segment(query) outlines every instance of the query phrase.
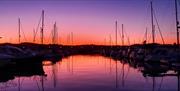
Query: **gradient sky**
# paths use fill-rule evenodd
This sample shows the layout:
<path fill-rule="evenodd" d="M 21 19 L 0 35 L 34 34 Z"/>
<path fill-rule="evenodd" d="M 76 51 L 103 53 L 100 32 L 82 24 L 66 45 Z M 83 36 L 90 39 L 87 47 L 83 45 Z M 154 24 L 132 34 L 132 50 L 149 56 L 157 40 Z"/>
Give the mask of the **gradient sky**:
<path fill-rule="evenodd" d="M 0 41 L 1 42 L 10 42 L 17 43 L 18 37 L 18 17 L 21 17 L 22 27 L 28 42 L 32 42 L 33 28 L 37 27 L 40 17 L 42 9 L 46 10 L 45 11 L 45 42 L 50 44 L 51 40 L 50 32 L 53 28 L 53 24 L 56 20 L 59 34 L 59 41 L 63 44 L 67 44 L 67 37 L 69 33 L 74 32 L 74 44 L 105 44 L 105 39 L 107 45 L 109 41 L 109 36 L 111 35 L 113 42 L 115 39 L 115 21 L 118 20 L 118 28 L 121 32 L 121 24 L 124 24 L 124 30 L 126 31 L 126 35 L 129 36 L 131 44 L 136 43 L 141 43 L 144 35 L 146 27 L 148 28 L 149 37 L 151 33 L 151 28 L 150 5 L 150 0 L 0 0 L 0 36 L 4 37 Z M 176 41 L 175 18 L 174 4 L 174 0 L 153 0 L 153 4 L 159 23 L 162 32 L 166 43 L 173 43 Z M 158 43 L 162 43 L 162 42 L 158 31 L 156 27 L 156 39 Z M 22 36 L 22 40 L 25 41 L 23 35 Z M 118 39 L 119 44 L 121 44 L 120 39 Z M 39 33 L 37 37 L 39 40 Z M 125 39 L 126 43 L 127 45 L 127 39 Z M 178 7 L 179 11 L 180 9 L 179 5 Z M 151 42 L 151 39 L 148 40 Z"/>

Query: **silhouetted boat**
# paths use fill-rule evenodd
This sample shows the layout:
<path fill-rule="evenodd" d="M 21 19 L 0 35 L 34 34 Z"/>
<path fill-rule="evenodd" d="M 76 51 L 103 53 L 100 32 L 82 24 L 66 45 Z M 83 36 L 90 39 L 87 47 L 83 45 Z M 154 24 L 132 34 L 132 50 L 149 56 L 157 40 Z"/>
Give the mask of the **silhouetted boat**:
<path fill-rule="evenodd" d="M 44 75 L 45 77 L 45 72 L 44 72 L 42 63 L 30 63 L 26 64 L 26 63 L 24 64 L 16 64 L 9 66 L 4 67 L 0 69 L 1 74 L 0 77 L 0 82 L 6 82 L 6 81 L 14 79 L 16 77 L 30 77 L 36 75 L 36 76 L 40 76 Z"/>

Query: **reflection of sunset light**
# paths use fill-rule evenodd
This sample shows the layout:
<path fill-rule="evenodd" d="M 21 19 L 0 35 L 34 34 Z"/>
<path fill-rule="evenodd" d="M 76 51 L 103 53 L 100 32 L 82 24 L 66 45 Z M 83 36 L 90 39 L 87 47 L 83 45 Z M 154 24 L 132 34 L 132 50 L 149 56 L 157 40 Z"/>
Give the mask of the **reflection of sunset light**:
<path fill-rule="evenodd" d="M 60 91 L 58 90 L 67 91 L 73 91 L 71 90 L 78 91 L 110 91 L 114 90 L 123 91 L 135 91 L 133 90 L 140 91 L 148 91 L 148 90 L 153 88 L 154 79 L 151 78 L 155 78 L 155 83 L 154 87 L 158 87 L 159 83 L 163 83 L 162 87 L 160 88 L 163 90 L 169 90 L 169 89 L 173 91 L 177 90 L 178 78 L 178 77 L 174 75 L 170 77 L 171 73 L 175 73 L 174 71 L 172 72 L 168 72 L 167 74 L 163 72 L 162 74 L 167 76 L 160 77 L 162 76 L 152 76 L 154 77 L 148 76 L 144 77 L 144 74 L 140 69 L 137 63 L 132 62 L 128 63 L 123 63 L 123 60 L 116 60 L 105 57 L 99 56 L 98 56 L 97 56 L 75 55 L 77 56 L 72 56 L 65 58 L 64 58 L 60 61 L 52 65 L 47 65 L 49 66 L 44 65 L 43 68 L 46 75 L 47 76 L 32 75 L 34 76 L 24 76 L 24 69 L 23 72 L 23 76 L 18 77 L 17 75 L 14 79 L 12 79 L 5 83 L 10 83 L 15 85 L 11 87 L 7 87 L 7 91 L 13 91 L 17 89 L 19 86 L 22 91 L 41 91 L 43 87 L 45 91 Z M 42 63 L 44 64 L 48 64 L 50 63 L 47 59 Z M 3 83 L 6 87 L 8 86 L 2 82 L 1 87 Z M 37 74 L 35 70 L 35 73 L 34 72 L 31 74 Z M 144 67 L 144 64 L 139 66 Z M 162 79 L 166 79 L 162 81 Z M 32 72 L 27 72 L 30 73 Z"/>
<path fill-rule="evenodd" d="M 46 66 L 47 65 L 52 65 L 52 61 L 51 61 L 46 60 L 41 63 Z"/>

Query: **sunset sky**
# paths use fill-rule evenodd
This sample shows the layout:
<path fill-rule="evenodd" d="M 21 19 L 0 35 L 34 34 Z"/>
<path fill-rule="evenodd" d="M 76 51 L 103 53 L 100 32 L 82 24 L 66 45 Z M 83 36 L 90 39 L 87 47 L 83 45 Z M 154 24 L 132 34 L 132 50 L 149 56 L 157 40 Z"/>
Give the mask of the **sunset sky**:
<path fill-rule="evenodd" d="M 151 28 L 150 5 L 150 0 L 0 0 L 0 36 L 3 37 L 0 41 L 2 43 L 7 42 L 18 43 L 18 17 L 20 17 L 22 24 L 22 28 L 27 39 L 26 41 L 22 33 L 22 42 L 28 42 L 32 42 L 33 38 L 33 28 L 37 27 L 40 16 L 43 9 L 45 10 L 45 43 L 51 43 L 51 37 L 50 33 L 53 28 L 53 24 L 56 20 L 59 34 L 59 43 L 63 44 L 67 44 L 67 37 L 72 31 L 74 35 L 74 44 L 109 44 L 110 34 L 114 43 L 115 39 L 115 21 L 118 20 L 118 30 L 121 31 L 121 24 L 124 24 L 124 29 L 126 33 L 130 40 L 131 44 L 137 43 L 141 43 L 147 26 L 149 37 L 151 34 Z M 175 17 L 174 4 L 174 0 L 153 0 L 153 4 L 156 15 L 157 18 L 166 43 L 172 43 L 176 42 Z M 158 30 L 156 25 L 156 40 L 158 43 L 162 43 Z M 39 33 L 38 31 L 37 42 L 39 44 Z M 121 45 L 121 41 L 119 37 L 118 39 L 119 45 Z M 127 38 L 124 39 L 127 45 Z M 180 7 L 178 6 L 179 11 L 180 11 Z M 151 39 L 148 40 L 151 42 Z"/>

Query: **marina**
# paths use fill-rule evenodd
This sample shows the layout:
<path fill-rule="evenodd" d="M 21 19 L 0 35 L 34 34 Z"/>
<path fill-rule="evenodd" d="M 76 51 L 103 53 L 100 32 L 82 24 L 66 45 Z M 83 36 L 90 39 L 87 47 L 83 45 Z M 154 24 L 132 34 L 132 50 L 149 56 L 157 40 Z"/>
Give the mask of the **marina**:
<path fill-rule="evenodd" d="M 2 0 L 0 3 L 0 10 L 2 14 L 0 17 L 0 26 L 0 52 L 0 91 L 83 91 L 161 91 L 180 91 L 180 60 L 179 27 L 179 20 L 180 0 L 170 0 L 158 1 L 152 0 L 139 2 L 138 0 L 114 0 L 110 1 L 106 0 L 83 1 L 79 0 L 71 1 L 58 0 L 53 1 L 49 0 L 45 1 L 44 0 L 30 1 L 17 0 L 13 1 L 9 0 L 8 1 Z M 38 20 L 38 22 L 33 22 Z"/>

